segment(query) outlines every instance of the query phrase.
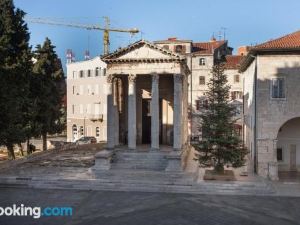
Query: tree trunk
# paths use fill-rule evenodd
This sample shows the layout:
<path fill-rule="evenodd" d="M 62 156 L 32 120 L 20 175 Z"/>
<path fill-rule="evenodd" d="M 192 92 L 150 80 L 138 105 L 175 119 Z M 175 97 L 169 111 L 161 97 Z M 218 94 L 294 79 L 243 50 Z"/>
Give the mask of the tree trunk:
<path fill-rule="evenodd" d="M 30 155 L 31 154 L 30 145 L 30 140 L 31 139 L 27 138 L 27 155 Z"/>
<path fill-rule="evenodd" d="M 224 174 L 224 165 L 221 163 L 217 162 L 217 163 L 214 168 L 215 172 L 219 174 Z"/>
<path fill-rule="evenodd" d="M 13 145 L 9 145 L 7 146 L 8 154 L 9 159 L 10 159 L 14 160 L 15 158 L 14 150 Z"/>
<path fill-rule="evenodd" d="M 43 145 L 43 151 L 46 151 L 47 149 L 47 133 L 43 133 L 42 135 Z"/>
<path fill-rule="evenodd" d="M 24 156 L 23 147 L 21 143 L 18 144 L 19 148 L 20 151 L 22 156 Z"/>

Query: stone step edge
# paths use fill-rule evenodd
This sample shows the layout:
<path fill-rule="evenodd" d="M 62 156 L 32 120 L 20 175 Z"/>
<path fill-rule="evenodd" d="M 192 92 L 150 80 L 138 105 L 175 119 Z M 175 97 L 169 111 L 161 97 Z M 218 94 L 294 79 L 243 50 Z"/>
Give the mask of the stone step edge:
<path fill-rule="evenodd" d="M 132 185 L 115 183 L 101 183 L 97 185 L 93 184 L 74 184 L 70 183 L 66 184 L 60 183 L 52 183 L 52 185 L 48 183 L 44 183 L 36 182 L 38 180 L 33 180 L 29 183 L 25 183 L 29 181 L 21 181 L 24 182 L 20 184 L 21 180 L 18 180 L 19 183 L 7 183 L 3 186 L 9 186 L 17 188 L 28 187 L 38 188 L 55 189 L 65 189 L 88 190 L 96 190 L 119 191 L 129 191 L 152 192 L 157 192 L 180 193 L 207 194 L 223 194 L 246 195 L 273 195 L 275 194 L 274 190 L 264 189 L 263 190 L 259 189 L 220 189 L 200 188 L 197 186 L 173 185 L 150 185 L 143 186 L 142 184 L 138 185 Z M 4 184 L 0 182 L 0 187 Z"/>

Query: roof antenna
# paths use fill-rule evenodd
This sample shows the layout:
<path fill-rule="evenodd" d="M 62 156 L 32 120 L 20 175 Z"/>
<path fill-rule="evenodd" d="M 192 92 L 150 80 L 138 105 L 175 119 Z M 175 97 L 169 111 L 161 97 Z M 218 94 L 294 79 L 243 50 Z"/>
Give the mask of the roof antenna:
<path fill-rule="evenodd" d="M 225 41 L 226 39 L 226 32 L 227 28 L 225 27 L 221 27 L 221 30 L 223 30 L 223 37 Z"/>
<path fill-rule="evenodd" d="M 140 31 L 141 36 L 141 40 L 143 40 L 143 38 L 144 32 L 142 31 Z"/>
<path fill-rule="evenodd" d="M 218 40 L 221 41 L 222 37 L 221 30 L 217 33 L 219 33 L 218 36 Z"/>

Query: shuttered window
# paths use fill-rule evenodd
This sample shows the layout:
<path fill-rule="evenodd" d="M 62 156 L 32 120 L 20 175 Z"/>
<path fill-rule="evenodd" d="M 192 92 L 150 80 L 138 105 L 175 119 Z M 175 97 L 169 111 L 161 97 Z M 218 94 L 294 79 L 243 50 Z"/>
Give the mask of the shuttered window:
<path fill-rule="evenodd" d="M 199 79 L 199 85 L 205 85 L 205 76 L 200 76 Z"/>
<path fill-rule="evenodd" d="M 272 83 L 271 84 L 272 98 L 285 98 L 285 79 L 283 78 L 275 78 L 271 81 Z"/>

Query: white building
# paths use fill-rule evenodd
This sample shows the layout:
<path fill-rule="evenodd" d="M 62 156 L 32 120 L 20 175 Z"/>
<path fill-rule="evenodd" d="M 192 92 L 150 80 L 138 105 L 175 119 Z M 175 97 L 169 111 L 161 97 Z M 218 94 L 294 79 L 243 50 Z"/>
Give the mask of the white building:
<path fill-rule="evenodd" d="M 107 110 L 106 97 L 106 64 L 98 57 L 89 60 L 78 62 L 72 62 L 67 64 L 67 141 L 74 141 L 83 136 L 93 136 L 97 138 L 97 141 L 106 141 L 107 137 L 106 132 L 106 114 Z"/>

